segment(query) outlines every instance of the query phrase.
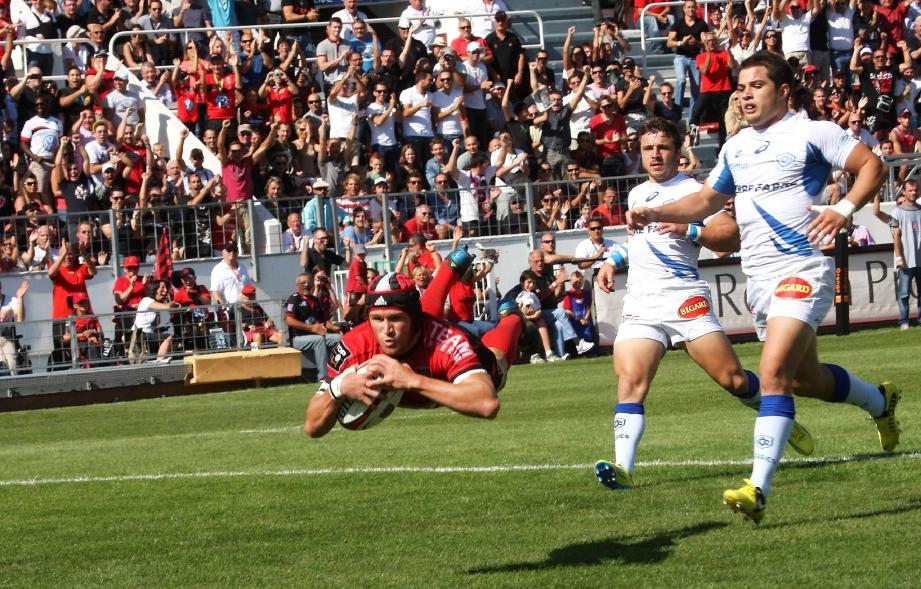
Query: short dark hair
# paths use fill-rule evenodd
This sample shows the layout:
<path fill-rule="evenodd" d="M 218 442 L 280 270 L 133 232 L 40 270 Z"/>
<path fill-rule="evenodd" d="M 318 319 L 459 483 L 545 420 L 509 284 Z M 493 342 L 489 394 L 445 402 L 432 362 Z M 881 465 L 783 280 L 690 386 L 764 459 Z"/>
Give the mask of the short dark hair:
<path fill-rule="evenodd" d="M 519 285 L 522 285 L 526 279 L 530 279 L 536 283 L 539 279 L 538 275 L 530 269 L 522 271 L 519 278 Z"/>
<path fill-rule="evenodd" d="M 488 164 L 490 159 L 484 154 L 479 153 L 471 158 L 470 164 L 471 168 L 475 168 L 480 166 L 484 164 Z"/>
<path fill-rule="evenodd" d="M 743 61 L 740 67 L 740 71 L 754 67 L 763 67 L 766 69 L 768 78 L 773 82 L 778 89 L 783 85 L 787 85 L 792 92 L 795 84 L 793 71 L 789 63 L 781 56 L 775 53 L 766 51 L 758 51 Z"/>
<path fill-rule="evenodd" d="M 677 150 L 682 146 L 683 140 L 682 135 L 676 124 L 664 118 L 656 116 L 646 120 L 641 126 L 638 133 L 640 137 L 647 134 L 653 134 L 660 133 L 672 139 L 674 148 Z"/>

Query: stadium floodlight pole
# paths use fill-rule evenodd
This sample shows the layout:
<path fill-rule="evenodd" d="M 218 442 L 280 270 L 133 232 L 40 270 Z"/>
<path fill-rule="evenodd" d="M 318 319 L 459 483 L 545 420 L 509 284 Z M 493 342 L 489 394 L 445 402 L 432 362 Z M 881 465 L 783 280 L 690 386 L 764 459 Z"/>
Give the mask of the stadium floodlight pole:
<path fill-rule="evenodd" d="M 844 336 L 849 335 L 849 317 L 850 295 L 848 251 L 848 234 L 846 229 L 842 228 L 835 236 L 835 248 L 834 252 L 835 260 L 834 298 L 836 315 L 835 332 L 837 336 Z"/>

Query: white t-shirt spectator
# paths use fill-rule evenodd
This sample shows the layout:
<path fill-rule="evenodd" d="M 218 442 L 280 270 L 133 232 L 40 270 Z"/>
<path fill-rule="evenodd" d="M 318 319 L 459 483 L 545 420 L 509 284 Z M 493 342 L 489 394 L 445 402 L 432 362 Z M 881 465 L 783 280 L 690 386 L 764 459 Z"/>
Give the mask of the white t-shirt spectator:
<path fill-rule="evenodd" d="M 403 124 L 404 136 L 434 137 L 432 124 L 431 111 L 431 107 L 428 106 L 420 109 L 408 117 L 404 117 Z M 419 93 L 415 85 L 403 90 L 400 94 L 399 101 L 402 105 L 413 107 L 420 103 L 430 99 L 431 94 L 427 92 L 423 94 Z"/>
<path fill-rule="evenodd" d="M 499 11 L 508 11 L 508 7 L 503 0 L 494 0 L 490 3 L 483 0 L 469 0 L 465 6 L 463 12 L 471 14 L 481 14 L 486 13 L 490 16 L 476 17 L 471 17 L 471 31 L 474 36 L 484 38 L 495 30 L 494 14 Z"/>
<path fill-rule="evenodd" d="M 348 97 L 340 95 L 334 100 L 328 100 L 328 110 L 330 125 L 330 137 L 340 139 L 348 138 L 352 123 L 352 115 L 358 111 L 358 94 L 356 93 Z"/>
<path fill-rule="evenodd" d="M 459 196 L 460 220 L 466 222 L 479 221 L 481 215 L 480 202 L 482 194 L 484 200 L 488 197 L 492 179 L 495 175 L 496 167 L 489 166 L 486 170 L 485 176 L 481 177 L 474 174 L 470 171 L 459 170 L 457 182 L 460 189 Z"/>
<path fill-rule="evenodd" d="M 485 65 L 481 62 L 474 66 L 466 61 L 463 64 L 466 80 L 466 85 L 474 85 L 478 86 L 476 90 L 464 94 L 464 105 L 466 108 L 479 109 L 485 109 L 486 105 L 483 91 L 479 86 L 485 81 L 489 79 L 488 71 Z"/>
<path fill-rule="evenodd" d="M 854 10 L 847 6 L 843 13 L 839 13 L 830 6 L 826 11 L 826 16 L 828 24 L 829 49 L 835 51 L 852 51 L 854 44 L 854 35 L 853 24 Z"/>
<path fill-rule="evenodd" d="M 48 159 L 53 158 L 56 152 L 63 129 L 63 123 L 55 117 L 41 117 L 37 115 L 29 119 L 22 128 L 21 139 L 29 141 L 31 151 L 36 155 Z"/>
<path fill-rule="evenodd" d="M 85 144 L 85 150 L 91 164 L 101 164 L 112 159 L 112 155 L 108 151 L 113 145 L 109 143 L 102 145 L 95 140 Z M 101 169 L 100 172 L 91 176 L 95 186 L 102 184 L 103 180 Z"/>
<path fill-rule="evenodd" d="M 789 15 L 785 15 L 782 19 L 780 25 L 782 37 L 782 46 L 785 53 L 809 51 L 810 47 L 809 40 L 809 31 L 812 20 L 812 13 L 805 11 L 800 19 L 795 19 Z"/>
<path fill-rule="evenodd" d="M 395 117 L 392 112 L 380 127 L 374 123 L 373 118 L 379 116 L 389 108 L 389 103 L 379 104 L 375 102 L 368 105 L 367 110 L 369 124 L 371 131 L 371 144 L 387 147 L 395 146 L 397 143 L 395 132 Z"/>
<path fill-rule="evenodd" d="M 436 30 L 434 26 L 435 17 L 442 13 L 433 10 L 423 6 L 423 10 L 416 10 L 411 6 L 407 6 L 400 15 L 400 19 L 398 23 L 398 28 L 413 28 L 420 20 L 410 20 L 417 17 L 428 17 L 421 21 L 422 25 L 413 32 L 412 36 L 421 42 L 428 48 L 434 40 L 436 35 Z"/>
<path fill-rule="evenodd" d="M 138 329 L 148 334 L 159 333 L 167 335 L 173 335 L 173 327 L 170 319 L 170 315 L 169 311 L 158 311 L 150 310 L 150 305 L 156 301 L 150 297 L 144 297 L 138 305 L 137 312 L 134 324 L 134 329 Z M 159 331 L 165 327 L 165 331 Z"/>
<path fill-rule="evenodd" d="M 128 124 L 133 125 L 137 125 L 139 121 L 138 114 L 140 103 L 139 97 L 135 92 L 131 91 L 123 93 L 117 90 L 112 90 L 106 97 L 104 103 L 105 107 L 113 110 L 112 122 L 116 127 L 120 125 L 122 119 L 127 113 L 129 109 L 133 109 L 132 113 L 128 118 Z"/>
<path fill-rule="evenodd" d="M 239 301 L 242 287 L 252 282 L 244 264 L 239 262 L 236 269 L 231 268 L 222 260 L 212 269 L 211 278 L 210 291 L 219 293 L 225 302 L 229 304 L 235 303 Z"/>
<path fill-rule="evenodd" d="M 450 109 L 458 97 L 464 98 L 462 90 L 454 87 L 448 95 L 442 90 L 430 93 L 430 97 L 434 106 L 443 111 Z M 449 116 L 444 118 L 437 123 L 436 127 L 438 135 L 462 135 L 462 129 L 459 110 Z"/>
<path fill-rule="evenodd" d="M 591 258 L 596 256 L 603 246 L 607 251 L 611 251 L 617 244 L 612 240 L 604 238 L 601 245 L 595 244 L 590 238 L 586 238 L 578 243 L 575 249 L 574 256 L 577 258 Z M 590 267 L 593 269 L 598 269 L 604 264 L 604 257 L 602 257 Z"/>
<path fill-rule="evenodd" d="M 570 119 L 570 129 L 571 139 L 575 140 L 580 132 L 590 132 L 590 122 L 595 113 L 592 109 L 587 100 L 583 97 L 576 105 L 572 112 Z M 563 104 L 569 104 L 574 93 L 570 93 L 565 96 L 563 100 Z M 588 97 L 595 102 L 599 99 L 592 94 Z M 586 94 L 590 91 L 587 87 Z"/>
<path fill-rule="evenodd" d="M 299 235 L 295 235 L 290 228 L 285 230 L 283 234 L 283 252 L 298 252 L 303 250 L 309 239 L 309 233 L 302 227 Z"/>

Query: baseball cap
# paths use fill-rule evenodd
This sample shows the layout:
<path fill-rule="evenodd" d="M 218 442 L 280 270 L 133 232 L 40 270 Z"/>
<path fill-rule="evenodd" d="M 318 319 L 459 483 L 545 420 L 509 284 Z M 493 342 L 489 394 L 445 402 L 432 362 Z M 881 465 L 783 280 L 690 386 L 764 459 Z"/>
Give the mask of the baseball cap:
<path fill-rule="evenodd" d="M 242 288 L 241 293 L 248 296 L 255 296 L 256 292 L 256 289 L 254 285 L 246 285 Z"/>
<path fill-rule="evenodd" d="M 804 73 L 817 72 L 818 72 L 818 68 L 814 65 L 810 64 L 804 68 Z"/>
<path fill-rule="evenodd" d="M 380 184 L 389 185 L 389 183 L 386 177 L 381 176 L 376 179 L 375 178 L 374 184 L 376 185 Z"/>
<path fill-rule="evenodd" d="M 477 52 L 482 52 L 483 49 L 480 43 L 476 41 L 472 41 L 467 45 L 466 50 L 468 53 Z"/>
<path fill-rule="evenodd" d="M 115 166 L 114 165 L 110 163 L 105 163 L 107 164 L 104 164 L 101 170 L 104 174 L 107 170 L 115 170 Z"/>
<path fill-rule="evenodd" d="M 223 62 L 224 60 L 224 56 L 219 53 L 214 53 L 210 55 L 209 60 L 210 61 L 219 61 Z"/>
<path fill-rule="evenodd" d="M 181 279 L 185 277 L 190 276 L 194 278 L 196 277 L 196 274 L 193 268 L 189 267 L 186 267 L 181 270 L 180 275 Z"/>
<path fill-rule="evenodd" d="M 312 184 L 312 188 L 316 190 L 319 189 L 328 189 L 330 185 L 329 184 L 329 183 L 324 180 L 320 179 L 318 179 Z"/>
<path fill-rule="evenodd" d="M 237 127 L 238 134 L 250 133 L 251 135 L 252 131 L 252 128 L 250 124 L 242 124 Z"/>
<path fill-rule="evenodd" d="M 453 47 L 446 47 L 441 55 L 446 56 L 456 56 L 456 52 Z"/>
<path fill-rule="evenodd" d="M 433 42 L 429 45 L 433 47 L 438 46 L 445 47 L 447 44 L 443 37 L 437 37 L 432 41 Z"/>
<path fill-rule="evenodd" d="M 899 112 L 899 117 L 906 116 L 911 116 L 912 113 L 911 112 L 908 108 L 906 108 Z"/>
<path fill-rule="evenodd" d="M 867 47 L 862 47 L 859 53 L 860 56 L 867 55 L 872 55 L 873 51 L 871 48 Z"/>
<path fill-rule="evenodd" d="M 494 15 L 494 20 L 497 21 L 502 21 L 507 20 L 508 16 L 505 10 L 498 10 Z"/>
<path fill-rule="evenodd" d="M 87 30 L 79 25 L 72 25 L 67 29 L 66 34 L 66 38 L 75 38 L 80 37 L 87 34 Z"/>
<path fill-rule="evenodd" d="M 82 303 L 89 303 L 89 297 L 84 293 L 77 293 L 73 295 L 71 299 L 73 304 L 76 305 Z"/>
<path fill-rule="evenodd" d="M 123 267 L 127 268 L 131 267 L 135 267 L 135 268 L 139 267 L 139 261 L 138 257 L 134 256 L 128 256 L 124 258 Z"/>
<path fill-rule="evenodd" d="M 102 57 L 107 58 L 109 54 L 106 50 L 102 49 L 99 50 L 94 53 L 94 57 L 98 58 Z"/>
<path fill-rule="evenodd" d="M 398 23 L 398 28 L 403 29 L 409 29 L 410 27 L 410 22 L 408 17 L 404 16 L 402 17 L 401 17 Z"/>
<path fill-rule="evenodd" d="M 234 253 L 238 252 L 238 248 L 236 243 L 232 241 L 225 243 L 223 250 L 229 253 Z"/>

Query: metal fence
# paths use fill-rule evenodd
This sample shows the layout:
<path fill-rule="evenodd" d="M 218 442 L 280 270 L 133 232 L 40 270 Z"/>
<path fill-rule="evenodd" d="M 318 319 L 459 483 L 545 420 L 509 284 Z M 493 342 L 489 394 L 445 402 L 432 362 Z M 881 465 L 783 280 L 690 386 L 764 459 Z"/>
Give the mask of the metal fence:
<path fill-rule="evenodd" d="M 257 301 L 243 301 L 229 305 L 211 305 L 175 308 L 167 311 L 96 313 L 74 314 L 64 319 L 6 323 L 0 329 L 0 376 L 18 376 L 34 373 L 158 362 L 167 363 L 187 355 L 244 350 L 249 348 L 287 345 L 284 302 L 279 300 Z M 260 339 L 265 340 L 260 344 L 252 345 Z"/>

